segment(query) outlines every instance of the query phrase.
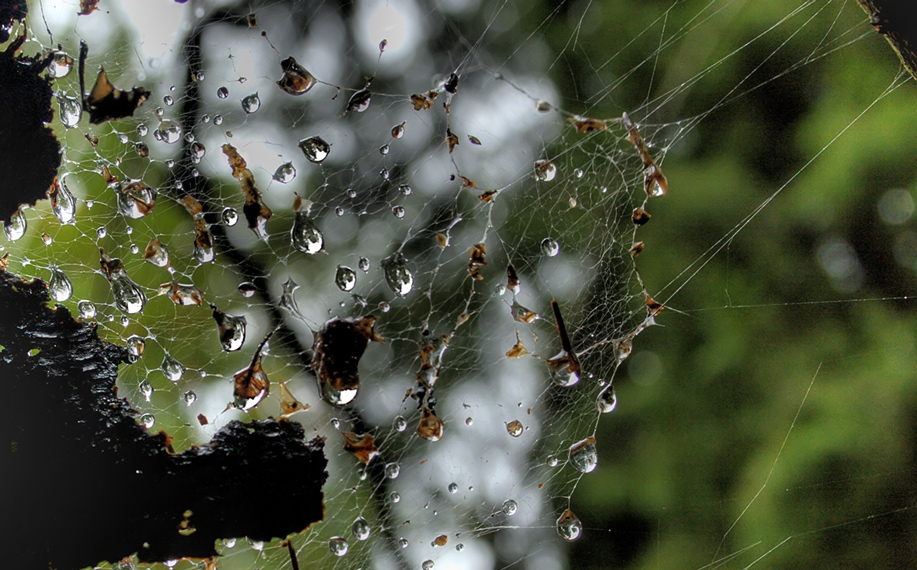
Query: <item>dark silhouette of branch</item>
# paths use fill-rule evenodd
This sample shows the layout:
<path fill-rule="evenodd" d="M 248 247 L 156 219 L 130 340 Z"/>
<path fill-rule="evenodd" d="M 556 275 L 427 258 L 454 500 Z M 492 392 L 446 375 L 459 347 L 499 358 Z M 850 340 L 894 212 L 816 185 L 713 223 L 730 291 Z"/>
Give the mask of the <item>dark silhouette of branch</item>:
<path fill-rule="evenodd" d="M 910 0 L 857 0 L 860 5 L 870 17 L 870 21 L 877 31 L 884 36 L 899 58 L 902 64 L 912 77 L 917 78 L 917 33 L 917 18 L 914 3 Z"/>

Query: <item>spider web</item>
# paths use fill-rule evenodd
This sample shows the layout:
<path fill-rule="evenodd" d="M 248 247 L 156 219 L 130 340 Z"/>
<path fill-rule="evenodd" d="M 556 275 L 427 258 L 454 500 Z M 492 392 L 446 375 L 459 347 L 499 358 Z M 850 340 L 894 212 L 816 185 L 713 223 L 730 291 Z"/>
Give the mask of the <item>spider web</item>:
<path fill-rule="evenodd" d="M 98 324 L 104 339 L 144 348 L 135 362 L 122 368 L 117 384 L 149 430 L 169 432 L 177 451 L 206 442 L 227 421 L 281 416 L 294 397 L 304 409 L 288 417 L 327 439 L 326 520 L 290 537 L 300 564 L 339 568 L 557 567 L 567 563 L 562 531 L 581 534 L 573 554 L 585 566 L 606 564 L 588 543 L 611 531 L 654 537 L 636 565 L 654 563 L 653 550 L 684 548 L 692 533 L 658 514 L 656 530 L 607 519 L 578 494 L 596 497 L 599 473 L 627 469 L 630 437 L 655 389 L 641 390 L 661 375 L 658 353 L 641 346 L 661 322 L 692 317 L 715 323 L 704 299 L 680 303 L 686 288 L 708 280 L 731 282 L 708 269 L 767 207 L 857 121 L 905 81 L 899 76 L 858 106 L 805 163 L 793 165 L 777 190 L 754 205 L 725 201 L 713 214 L 729 221 L 691 260 L 665 259 L 665 242 L 678 234 L 645 233 L 665 225 L 666 209 L 691 183 L 670 175 L 671 195 L 659 198 L 648 169 L 687 160 L 719 115 L 802 69 L 836 58 L 871 32 L 859 11 L 845 2 L 800 2 L 772 8 L 758 34 L 725 50 L 704 35 L 723 31 L 744 7 L 734 2 L 674 2 L 645 8 L 644 20 L 616 24 L 610 52 L 583 40 L 613 18 L 614 6 L 589 2 L 534 8 L 519 3 L 421 2 L 122 4 L 102 1 L 97 12 L 77 18 L 77 5 L 46 2 L 31 11 L 32 52 L 57 47 L 78 60 L 80 38 L 87 42 L 86 89 L 102 65 L 120 90 L 140 84 L 153 93 L 133 117 L 99 125 L 59 123 L 69 100 L 81 100 L 77 69 L 54 80 L 61 107 L 54 124 L 65 150 L 60 182 L 77 200 L 74 223 L 63 223 L 47 203 L 22 212 L 29 228 L 6 245 L 11 272 L 49 279 L 57 269 L 69 278 L 73 293 L 61 303 Z M 762 537 L 742 526 L 761 502 L 764 518 L 774 517 L 771 488 L 819 374 L 812 365 L 785 392 L 775 416 L 760 420 L 770 465 L 729 466 L 751 480 L 727 500 L 699 496 L 695 502 L 718 512 L 686 566 L 745 568 L 777 557 L 810 534 L 822 536 L 910 510 L 901 500 L 845 521 L 825 522 L 800 530 L 779 523 Z M 360 362 L 360 390 L 353 405 L 339 408 L 322 401 L 311 366 L 315 334 L 331 319 L 372 315 L 383 343 L 371 342 Z M 228 537 L 219 544 L 219 568 L 291 568 L 287 547 Z M 271 213 L 263 238 L 245 222 L 243 193 L 224 146 L 243 157 Z M 261 363 L 271 384 L 268 396 L 248 409 L 234 405 L 233 375 L 249 366 L 261 342 L 269 336 Z M 118 260 L 148 299 L 141 313 L 122 312 L 98 261 L 100 249 Z M 555 299 L 583 372 L 572 386 L 561 386 L 548 360 L 564 353 L 551 302 Z M 117 192 L 136 179 L 158 191 L 153 211 L 135 219 L 119 211 Z M 226 314 L 246 317 L 246 340 L 239 351 L 223 351 L 210 304 Z M 307 94 L 292 97 L 276 85 L 290 56 L 318 80 Z M 824 267 L 840 289 L 854 293 L 855 271 L 837 267 L 845 241 L 823 243 Z M 195 253 L 195 218 L 183 198 L 195 195 L 215 243 L 212 262 Z M 435 413 L 446 425 L 441 441 L 428 441 L 417 433 L 425 395 L 435 394 Z M 347 432 L 372 434 L 380 454 L 366 466 L 343 449 Z M 596 401 L 624 378 L 633 411 L 604 415 Z M 754 60 L 749 73 L 730 85 L 708 85 L 708 75 L 745 57 Z M 307 217 L 324 236 L 321 251 L 307 254 L 290 239 Z M 657 512 L 700 508 L 648 493 L 641 501 Z M 144 261 L 144 251 L 154 238 L 169 249 L 169 269 Z M 327 159 L 312 163 L 300 147 L 311 136 L 330 143 Z M 435 345 L 435 390 L 419 381 L 430 344 Z M 808 501 L 836 487 L 817 479 L 813 491 L 789 482 Z M 581 448 L 597 444 L 599 468 L 590 474 Z M 175 298 L 204 299 L 186 306 L 170 300 L 172 285 L 189 286 Z M 569 508 L 586 529 L 557 525 Z M 393 266 L 410 271 L 410 288 L 391 277 Z M 806 45 L 804 57 L 784 55 L 795 41 Z M 471 265 L 476 244 L 484 244 L 483 264 Z M 197 560 L 168 561 L 178 569 L 197 567 Z M 636 132 L 647 142 L 643 158 L 634 142 Z M 366 109 L 357 101 L 363 88 L 372 94 Z M 638 223 L 640 209 L 654 217 L 645 228 Z M 510 265 L 518 276 L 518 292 L 506 275 Z M 715 90 L 698 105 L 693 93 Z M 607 489 L 614 498 L 635 489 Z M 363 541 L 359 520 L 371 529 Z"/>

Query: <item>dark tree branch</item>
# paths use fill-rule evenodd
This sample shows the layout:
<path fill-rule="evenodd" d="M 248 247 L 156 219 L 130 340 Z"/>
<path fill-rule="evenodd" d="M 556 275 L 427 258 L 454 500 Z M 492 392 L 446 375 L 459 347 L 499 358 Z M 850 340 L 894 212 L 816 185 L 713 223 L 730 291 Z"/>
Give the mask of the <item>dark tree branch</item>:
<path fill-rule="evenodd" d="M 912 77 L 917 78 L 917 21 L 915 6 L 912 0 L 857 0 L 860 5 L 870 17 L 870 21 L 877 31 L 884 36 L 899 58 L 902 64 Z"/>

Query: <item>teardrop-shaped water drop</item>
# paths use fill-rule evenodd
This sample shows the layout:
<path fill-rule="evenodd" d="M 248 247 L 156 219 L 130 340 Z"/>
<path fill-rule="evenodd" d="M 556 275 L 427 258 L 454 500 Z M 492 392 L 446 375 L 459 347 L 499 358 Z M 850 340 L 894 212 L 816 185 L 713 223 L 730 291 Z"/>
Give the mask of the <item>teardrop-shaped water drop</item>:
<path fill-rule="evenodd" d="M 244 343 L 245 339 L 247 322 L 245 317 L 232 315 L 220 311 L 215 305 L 211 304 L 212 315 L 218 326 L 218 333 L 222 349 L 227 352 L 231 352 L 239 350 Z"/>
<path fill-rule="evenodd" d="M 337 268 L 335 276 L 335 283 L 342 291 L 349 292 L 355 287 L 357 275 L 353 269 L 347 266 L 339 265 Z"/>
<path fill-rule="evenodd" d="M 169 264 L 169 252 L 166 246 L 160 242 L 159 238 L 153 238 L 145 248 L 143 256 L 146 261 L 157 267 L 167 267 Z"/>
<path fill-rule="evenodd" d="M 536 180 L 541 181 L 551 181 L 556 177 L 557 169 L 554 163 L 546 159 L 535 160 L 534 167 L 534 175 Z"/>
<path fill-rule="evenodd" d="M 556 528 L 559 535 L 566 541 L 575 541 L 582 535 L 582 523 L 570 509 L 566 509 L 556 521 Z"/>
<path fill-rule="evenodd" d="M 196 164 L 200 162 L 206 154 L 206 147 L 200 142 L 195 140 L 191 143 L 190 148 L 190 155 L 192 162 Z M 191 136 L 190 132 L 188 136 Z"/>
<path fill-rule="evenodd" d="M 134 362 L 142 356 L 145 350 L 145 342 L 143 338 L 138 335 L 131 335 L 126 341 L 126 347 L 129 357 Z"/>
<path fill-rule="evenodd" d="M 73 290 L 72 285 L 68 277 L 58 268 L 52 268 L 52 274 L 48 284 L 48 290 L 52 298 L 59 302 L 63 302 L 69 299 L 72 295 Z"/>
<path fill-rule="evenodd" d="M 173 382 L 178 382 L 182 377 L 185 371 L 185 367 L 170 355 L 166 353 L 161 364 L 160 368 L 168 379 Z"/>
<path fill-rule="evenodd" d="M 61 123 L 68 128 L 72 128 L 77 126 L 80 120 L 82 112 L 82 107 L 80 102 L 76 97 L 59 96 L 58 99 Z"/>
<path fill-rule="evenodd" d="M 349 545 L 346 539 L 342 537 L 332 537 L 328 543 L 329 549 L 334 556 L 341 557 L 345 556 L 348 553 Z"/>
<path fill-rule="evenodd" d="M 297 211 L 295 214 L 294 223 L 291 229 L 291 240 L 292 244 L 298 251 L 309 254 L 315 254 L 322 250 L 323 246 L 323 234 L 317 227 L 312 219 L 306 211 Z"/>
<path fill-rule="evenodd" d="M 239 292 L 241 293 L 243 297 L 248 298 L 252 297 L 255 293 L 257 289 L 253 283 L 249 282 L 242 282 L 238 287 Z"/>
<path fill-rule="evenodd" d="M 616 393 L 613 384 L 610 384 L 602 390 L 598 397 L 596 402 L 598 410 L 602 413 L 608 413 L 614 410 L 616 406 Z"/>
<path fill-rule="evenodd" d="M 183 398 L 187 406 L 190 406 L 196 401 L 197 397 L 196 393 L 192 390 L 188 390 L 183 394 Z"/>
<path fill-rule="evenodd" d="M 241 103 L 244 111 L 248 114 L 252 114 L 259 110 L 261 106 L 261 101 L 259 96 L 257 92 L 243 98 Z"/>
<path fill-rule="evenodd" d="M 296 170 L 291 162 L 287 162 L 278 166 L 273 175 L 273 179 L 284 184 L 291 182 L 296 177 Z"/>
<path fill-rule="evenodd" d="M 358 517 L 353 523 L 351 529 L 353 535 L 357 540 L 364 541 L 370 537 L 371 533 L 371 528 L 368 522 L 362 517 Z"/>
<path fill-rule="evenodd" d="M 140 381 L 138 387 L 140 392 L 144 397 L 145 401 L 149 402 L 154 391 L 152 384 L 145 378 Z"/>
<path fill-rule="evenodd" d="M 403 137 L 405 131 L 404 127 L 405 123 L 400 124 L 396 125 L 392 128 L 391 132 L 391 136 L 396 139 L 399 139 Z"/>
<path fill-rule="evenodd" d="M 398 186 L 398 188 L 399 192 L 404 195 L 408 195 L 412 194 L 412 187 L 406 184 L 402 184 Z"/>
<path fill-rule="evenodd" d="M 156 139 L 169 144 L 173 144 L 179 141 L 182 135 L 182 127 L 178 122 L 167 119 L 162 121 L 161 120 L 159 127 L 154 132 L 154 136 Z"/>
<path fill-rule="evenodd" d="M 330 382 L 321 383 L 321 394 L 323 399 L 331 405 L 342 407 L 348 405 L 354 401 L 358 393 L 358 389 L 351 389 L 337 390 Z"/>
<path fill-rule="evenodd" d="M 371 103 L 371 92 L 365 88 L 354 93 L 350 98 L 347 105 L 347 110 L 355 112 L 363 112 L 367 110 Z"/>
<path fill-rule="evenodd" d="M 512 516 L 517 512 L 518 506 L 515 500 L 511 499 L 507 499 L 503 504 L 501 508 L 502 512 L 507 515 Z"/>
<path fill-rule="evenodd" d="M 17 210 L 11 217 L 10 222 L 4 222 L 4 228 L 7 238 L 11 241 L 15 241 L 21 238 L 27 230 L 27 222 L 25 217 L 21 210 Z"/>
<path fill-rule="evenodd" d="M 118 209 L 121 214 L 134 219 L 142 218 L 150 213 L 155 205 L 157 196 L 157 191 L 141 180 L 135 180 L 117 189 Z"/>
<path fill-rule="evenodd" d="M 49 193 L 53 212 L 62 224 L 73 224 L 74 222 L 76 207 L 76 202 L 74 197 L 67 186 L 66 181 L 63 181 L 59 184 L 55 184 Z"/>
<path fill-rule="evenodd" d="M 300 141 L 298 146 L 309 161 L 315 163 L 320 163 L 328 157 L 332 146 L 320 137 L 314 136 Z"/>
<path fill-rule="evenodd" d="M 83 300 L 78 303 L 78 310 L 81 318 L 85 320 L 93 319 L 96 315 L 96 309 L 95 305 L 91 302 L 87 300 Z"/>
<path fill-rule="evenodd" d="M 146 297 L 143 291 L 137 284 L 133 282 L 123 270 L 119 270 L 108 277 L 111 285 L 117 308 L 123 312 L 129 314 L 133 314 L 140 313 L 144 308 L 146 301 Z"/>
<path fill-rule="evenodd" d="M 399 296 L 405 296 L 413 289 L 413 276 L 402 253 L 396 252 L 382 261 L 382 267 L 387 284 L 394 293 Z"/>
<path fill-rule="evenodd" d="M 541 245 L 541 250 L 544 255 L 549 257 L 553 257 L 559 254 L 560 248 L 560 244 L 554 239 L 549 237 L 542 240 Z"/>
<path fill-rule="evenodd" d="M 583 473 L 588 473 L 592 471 L 597 467 L 598 461 L 596 446 L 596 439 L 589 437 L 571 446 L 569 450 L 569 459 L 571 464 L 579 471 Z"/>

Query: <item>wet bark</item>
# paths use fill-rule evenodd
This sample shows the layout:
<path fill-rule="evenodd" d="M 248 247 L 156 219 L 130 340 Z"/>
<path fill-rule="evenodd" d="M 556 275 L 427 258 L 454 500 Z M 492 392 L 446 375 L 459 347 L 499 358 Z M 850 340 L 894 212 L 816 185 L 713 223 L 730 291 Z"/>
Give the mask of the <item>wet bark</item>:
<path fill-rule="evenodd" d="M 902 64 L 912 77 L 917 78 L 917 33 L 917 12 L 912 0 L 857 0 L 860 5 L 870 17 L 870 21 L 877 31 L 884 36 L 899 58 Z"/>

